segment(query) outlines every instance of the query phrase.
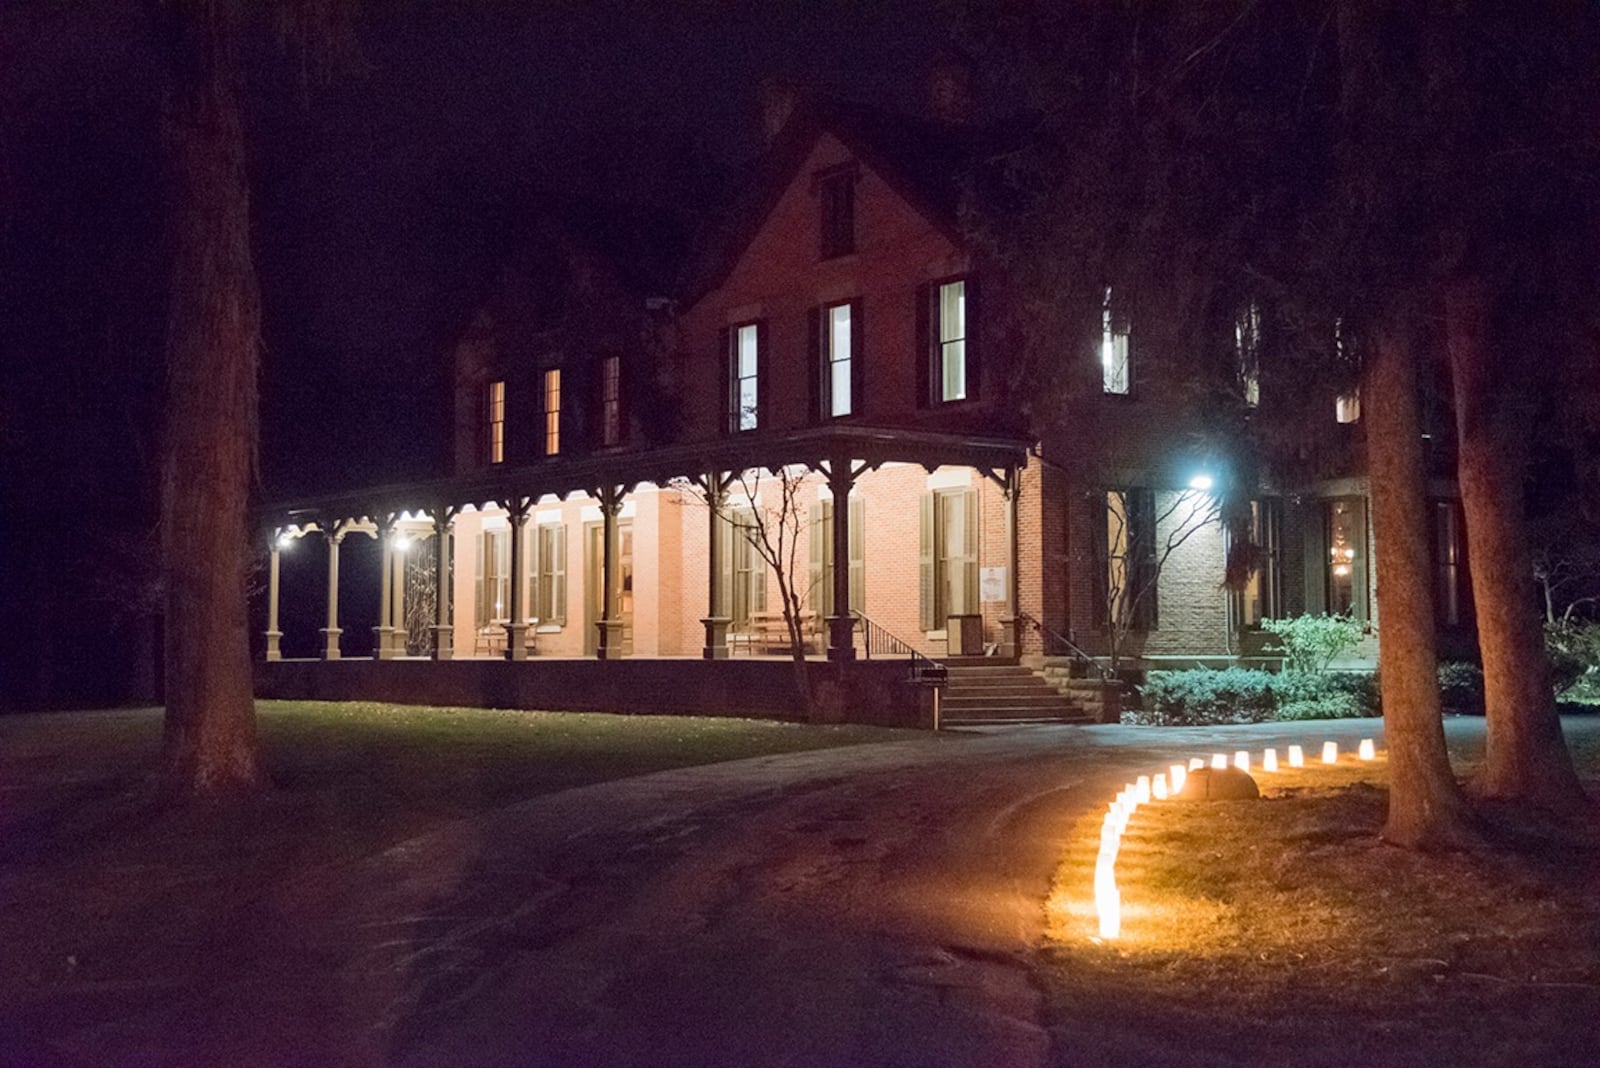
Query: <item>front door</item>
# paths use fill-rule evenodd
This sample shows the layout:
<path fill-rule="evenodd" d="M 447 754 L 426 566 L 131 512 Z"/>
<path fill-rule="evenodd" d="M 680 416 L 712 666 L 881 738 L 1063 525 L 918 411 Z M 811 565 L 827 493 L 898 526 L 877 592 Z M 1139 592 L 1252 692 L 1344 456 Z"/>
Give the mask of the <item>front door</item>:
<path fill-rule="evenodd" d="M 598 649 L 598 633 L 597 624 L 601 617 L 601 594 L 604 547 L 604 526 L 602 522 L 591 522 L 585 525 L 585 601 L 586 605 L 585 654 L 593 656 Z M 622 653 L 631 655 L 633 640 L 633 540 L 631 520 L 618 519 L 618 601 L 614 616 L 623 622 L 622 639 Z"/>

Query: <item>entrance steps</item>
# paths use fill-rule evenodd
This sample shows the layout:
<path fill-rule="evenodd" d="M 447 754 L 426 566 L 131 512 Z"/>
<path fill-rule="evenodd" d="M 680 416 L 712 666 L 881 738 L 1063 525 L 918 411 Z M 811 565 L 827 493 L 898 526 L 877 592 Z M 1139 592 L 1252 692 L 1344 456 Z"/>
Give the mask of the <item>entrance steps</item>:
<path fill-rule="evenodd" d="M 947 661 L 948 681 L 942 700 L 942 725 L 965 726 L 1038 723 L 1093 723 L 1092 711 L 1084 700 L 1063 692 L 1039 674 L 1013 660 L 952 658 Z"/>

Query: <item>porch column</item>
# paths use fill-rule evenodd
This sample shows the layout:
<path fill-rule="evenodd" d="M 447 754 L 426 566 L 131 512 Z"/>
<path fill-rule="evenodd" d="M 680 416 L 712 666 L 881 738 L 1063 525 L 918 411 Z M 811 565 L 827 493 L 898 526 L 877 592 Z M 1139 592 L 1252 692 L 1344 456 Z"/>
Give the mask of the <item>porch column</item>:
<path fill-rule="evenodd" d="M 506 625 L 507 641 L 504 657 L 510 661 L 526 661 L 529 652 L 527 643 L 528 627 L 526 620 L 527 613 L 523 603 L 526 585 L 524 541 L 525 523 L 531 509 L 532 498 L 517 498 L 510 502 L 502 502 L 510 514 L 510 533 L 511 543 L 510 564 L 511 580 L 509 620 Z"/>
<path fill-rule="evenodd" d="M 380 601 L 378 626 L 374 627 L 375 639 L 375 656 L 379 659 L 388 659 L 393 657 L 392 638 L 393 537 L 394 519 L 390 516 L 379 523 L 378 538 L 380 546 Z"/>
<path fill-rule="evenodd" d="M 392 587 L 391 612 L 389 621 L 391 657 L 401 657 L 406 655 L 405 600 L 405 585 L 407 554 L 412 549 L 409 539 L 403 544 L 398 540 L 404 536 L 397 530 L 395 534 L 396 547 L 392 554 Z"/>
<path fill-rule="evenodd" d="M 834 615 L 828 618 L 829 636 L 828 659 L 834 661 L 851 661 L 856 657 L 853 639 L 855 619 L 850 607 L 849 499 L 854 480 L 850 458 L 836 456 L 829 465 L 828 479 L 832 502 L 831 542 L 832 546 L 832 600 Z"/>
<path fill-rule="evenodd" d="M 597 623 L 598 633 L 596 655 L 599 660 L 617 659 L 623 656 L 622 628 L 624 624 L 617 616 L 619 555 L 617 518 L 626 492 L 619 486 L 604 486 L 599 493 L 603 524 L 602 535 L 601 616 Z"/>
<path fill-rule="evenodd" d="M 325 639 L 324 660 L 340 660 L 340 638 L 342 631 L 339 626 L 338 598 L 339 594 L 339 552 L 344 533 L 337 524 L 330 524 L 327 531 L 328 554 L 328 601 L 326 626 L 320 630 Z"/>
<path fill-rule="evenodd" d="M 269 546 L 268 615 L 267 621 L 265 658 L 269 661 L 282 660 L 280 644 L 282 635 L 279 624 L 280 578 L 280 549 L 277 532 L 273 532 Z"/>
<path fill-rule="evenodd" d="M 704 659 L 724 659 L 728 657 L 727 634 L 731 619 L 719 612 L 725 596 L 721 586 L 723 564 L 722 555 L 722 540 L 719 536 L 719 525 L 724 521 L 722 515 L 727 499 L 727 478 L 719 472 L 710 472 L 704 478 L 703 485 L 709 513 L 708 530 L 708 607 L 707 616 L 701 620 L 705 631 Z"/>
<path fill-rule="evenodd" d="M 440 504 L 434 510 L 434 543 L 436 574 L 436 620 L 433 629 L 434 635 L 433 656 L 435 660 L 453 660 L 453 628 L 452 621 L 454 572 L 453 568 L 454 508 Z"/>
<path fill-rule="evenodd" d="M 1018 614 L 1020 579 L 1018 571 L 1019 557 L 1019 500 L 1021 488 L 1021 471 L 1015 467 L 1008 469 L 1002 491 L 1004 502 L 1005 527 L 1008 558 L 1005 610 L 1001 620 L 1001 637 L 999 653 L 1003 657 L 1016 657 L 1020 652 Z"/>

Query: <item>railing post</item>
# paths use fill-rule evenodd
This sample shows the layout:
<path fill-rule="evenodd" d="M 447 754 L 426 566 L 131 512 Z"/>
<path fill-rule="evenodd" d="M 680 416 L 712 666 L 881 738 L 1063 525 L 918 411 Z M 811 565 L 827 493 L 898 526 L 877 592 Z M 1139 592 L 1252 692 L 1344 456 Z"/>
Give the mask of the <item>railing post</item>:
<path fill-rule="evenodd" d="M 707 589 L 708 605 L 707 616 L 700 620 L 704 628 L 705 640 L 702 657 L 709 660 L 728 658 L 727 633 L 731 619 L 720 610 L 724 596 L 721 586 L 723 562 L 721 558 L 722 546 L 719 537 L 719 524 L 725 521 L 722 514 L 727 498 L 727 482 L 722 473 L 713 471 L 704 476 L 703 488 L 709 513 L 708 530 L 708 578 Z"/>
<path fill-rule="evenodd" d="M 507 641 L 504 658 L 510 661 L 526 661 L 529 652 L 527 642 L 528 628 L 524 603 L 526 581 L 524 573 L 525 565 L 524 538 L 526 519 L 533 503 L 533 499 L 519 496 L 502 503 L 510 516 L 510 568 L 511 574 L 509 619 L 506 625 Z"/>
<path fill-rule="evenodd" d="M 1018 596 L 1020 580 L 1018 575 L 1019 551 L 1019 501 L 1021 486 L 1021 475 L 1019 469 L 1012 467 L 1007 470 L 1006 481 L 1002 491 L 1004 501 L 1005 531 L 1008 559 L 1005 611 L 1000 621 L 1002 632 L 999 652 L 1002 657 L 1014 658 L 1019 655 L 1021 648 Z"/>

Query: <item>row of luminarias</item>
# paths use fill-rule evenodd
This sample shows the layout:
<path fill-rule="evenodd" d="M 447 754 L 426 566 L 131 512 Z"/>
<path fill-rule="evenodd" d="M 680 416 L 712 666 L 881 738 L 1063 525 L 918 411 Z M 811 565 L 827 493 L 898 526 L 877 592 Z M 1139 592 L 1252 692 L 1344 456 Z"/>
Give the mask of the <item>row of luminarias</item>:
<path fill-rule="evenodd" d="M 1192 757 L 1188 763 L 1173 763 L 1166 772 L 1139 776 L 1135 782 L 1127 784 L 1110 805 L 1102 823 L 1094 879 L 1094 896 L 1099 936 L 1107 941 L 1119 938 L 1121 931 L 1121 895 L 1115 876 L 1115 866 L 1123 833 L 1140 805 L 1175 797 L 1182 791 L 1189 772 L 1204 767 L 1207 763 L 1203 757 Z M 1276 773 L 1280 767 L 1277 749 L 1269 747 L 1263 751 L 1260 769 L 1266 773 Z M 1300 768 L 1306 765 L 1303 746 L 1289 745 L 1286 756 L 1288 767 Z M 1338 744 L 1327 740 L 1322 746 L 1321 764 L 1334 766 L 1339 760 Z M 1233 753 L 1231 765 L 1248 773 L 1252 768 L 1251 753 L 1245 749 Z M 1370 738 L 1359 742 L 1358 756 L 1363 762 L 1376 759 L 1375 743 Z M 1227 753 L 1216 753 L 1211 757 L 1210 766 L 1218 771 L 1230 766 Z"/>

